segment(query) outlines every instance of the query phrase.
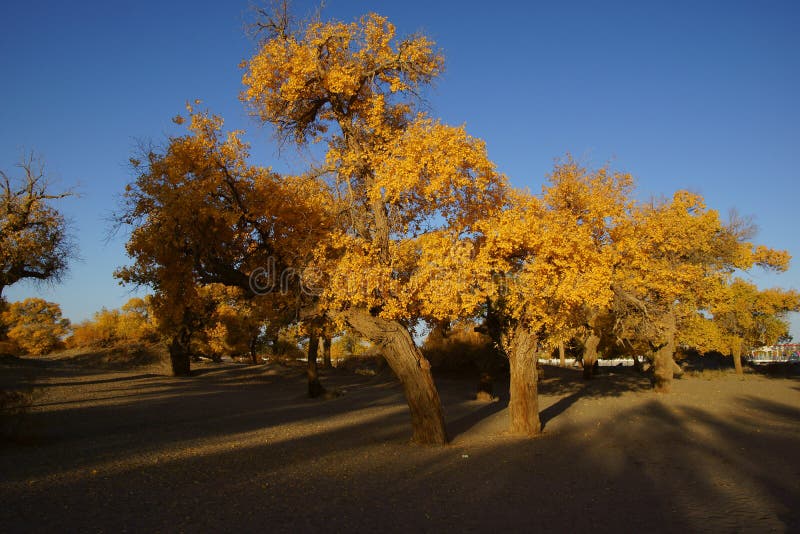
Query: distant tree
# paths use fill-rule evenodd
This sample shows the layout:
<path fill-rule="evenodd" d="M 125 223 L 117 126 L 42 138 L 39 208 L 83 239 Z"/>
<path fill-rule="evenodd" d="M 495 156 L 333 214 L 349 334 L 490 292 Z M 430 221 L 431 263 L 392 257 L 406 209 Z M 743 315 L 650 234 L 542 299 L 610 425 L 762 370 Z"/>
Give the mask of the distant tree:
<path fill-rule="evenodd" d="M 726 289 L 725 294 L 712 310 L 713 316 L 713 323 L 719 331 L 720 351 L 732 355 L 737 374 L 743 374 L 741 359 L 743 353 L 756 346 L 773 344 L 788 334 L 789 326 L 785 316 L 790 312 L 800 310 L 800 295 L 795 291 L 789 291 L 776 288 L 760 290 L 753 284 L 737 278 Z"/>
<path fill-rule="evenodd" d="M 676 349 L 688 330 L 698 331 L 698 314 L 709 310 L 726 300 L 726 287 L 736 270 L 748 270 L 756 266 L 777 271 L 786 271 L 791 256 L 786 252 L 751 243 L 752 231 L 735 220 L 726 223 L 722 221 L 717 211 L 707 207 L 701 196 L 685 191 L 676 191 L 670 200 L 655 201 L 638 206 L 634 214 L 635 230 L 632 235 L 633 243 L 615 275 L 615 314 L 620 336 L 646 343 L 652 355 L 654 372 L 653 377 L 655 390 L 668 392 L 676 368 L 674 357 Z"/>
<path fill-rule="evenodd" d="M 9 304 L 6 311 L 2 313 L 2 322 L 8 326 L 7 334 L 8 338 L 27 353 L 37 355 L 46 354 L 59 346 L 63 337 L 69 333 L 70 326 L 68 320 L 62 317 L 61 310 L 58 304 L 50 302 L 37 298 L 30 298 L 20 302 L 16 302 Z"/>
<path fill-rule="evenodd" d="M 58 280 L 65 272 L 71 255 L 72 245 L 69 240 L 67 223 L 64 217 L 53 205 L 53 201 L 74 195 L 70 191 L 54 192 L 44 173 L 43 165 L 32 152 L 17 165 L 22 170 L 23 176 L 19 178 L 12 178 L 5 171 L 0 171 L 0 299 L 4 288 L 24 279 L 45 280 Z"/>
<path fill-rule="evenodd" d="M 276 273 L 302 272 L 306 255 L 311 255 L 319 232 L 327 226 L 328 207 L 332 204 L 322 184 L 307 177 L 282 177 L 265 168 L 247 164 L 249 146 L 240 139 L 241 132 L 223 133 L 223 121 L 220 117 L 194 111 L 190 105 L 187 135 L 171 138 L 164 150 L 149 150 L 132 161 L 138 176 L 127 188 L 117 222 L 134 227 L 126 248 L 134 263 L 118 270 L 116 274 L 124 283 L 147 286 L 154 291 L 154 309 L 161 333 L 170 338 L 169 349 L 174 375 L 189 375 L 192 337 L 205 327 L 215 304 L 200 292 L 200 288 L 218 284 L 241 289 L 249 298 L 274 300 L 272 309 L 299 308 L 304 304 L 303 294 L 299 289 L 299 278 L 286 276 L 275 280 Z M 275 285 L 255 297 L 251 274 L 268 267 L 264 282 Z M 269 304 L 256 304 L 257 308 L 270 309 Z M 177 117 L 176 122 L 182 125 L 184 118 Z"/>
<path fill-rule="evenodd" d="M 150 342 L 158 340 L 157 324 L 152 309 L 152 296 L 142 298 L 134 297 L 124 304 L 121 309 L 103 309 L 95 313 L 92 318 L 73 326 L 71 336 L 65 341 L 68 347 L 110 346 L 118 343 L 133 342 Z"/>
<path fill-rule="evenodd" d="M 213 301 L 213 306 L 202 330 L 198 333 L 198 337 L 203 343 L 205 348 L 215 359 L 223 355 L 238 356 L 248 354 L 253 364 L 258 363 L 258 350 L 264 341 L 264 335 L 269 325 L 277 319 L 271 309 L 265 309 L 260 305 L 269 304 L 268 299 L 253 298 L 249 299 L 240 288 L 225 286 L 221 284 L 211 284 L 200 289 L 201 293 Z"/>

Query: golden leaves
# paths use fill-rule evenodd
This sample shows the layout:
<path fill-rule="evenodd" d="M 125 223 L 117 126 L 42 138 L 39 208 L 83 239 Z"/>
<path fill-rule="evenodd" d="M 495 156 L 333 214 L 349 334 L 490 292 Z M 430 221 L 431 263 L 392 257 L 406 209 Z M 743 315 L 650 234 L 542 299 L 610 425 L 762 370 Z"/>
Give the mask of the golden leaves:
<path fill-rule="evenodd" d="M 58 304 L 50 302 L 37 298 L 29 298 L 21 302 L 14 302 L 8 305 L 6 310 L 0 314 L 0 323 L 8 328 L 7 338 L 29 354 L 39 355 L 44 354 L 58 347 L 62 339 L 69 331 L 69 321 L 62 318 L 61 310 Z"/>

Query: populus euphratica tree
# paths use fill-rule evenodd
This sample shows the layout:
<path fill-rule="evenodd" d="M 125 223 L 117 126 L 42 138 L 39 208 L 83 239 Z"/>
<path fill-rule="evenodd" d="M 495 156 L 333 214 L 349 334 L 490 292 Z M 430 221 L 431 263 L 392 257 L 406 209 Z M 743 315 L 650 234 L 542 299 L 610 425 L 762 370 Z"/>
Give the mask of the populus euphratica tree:
<path fill-rule="evenodd" d="M 621 269 L 616 272 L 614 281 L 616 322 L 623 327 L 626 335 L 646 342 L 652 351 L 655 390 L 665 392 L 669 390 L 674 372 L 674 354 L 683 330 L 694 321 L 698 313 L 709 310 L 725 296 L 724 289 L 736 270 L 747 270 L 756 266 L 781 271 L 788 267 L 789 253 L 755 245 L 733 224 L 724 224 L 717 211 L 707 207 L 701 196 L 685 191 L 678 191 L 669 199 L 639 205 L 634 213 L 634 246 L 629 247 Z"/>
<path fill-rule="evenodd" d="M 275 279 L 289 265 L 300 269 L 319 240 L 318 233 L 327 231 L 329 198 L 326 189 L 313 179 L 281 176 L 268 169 L 247 163 L 249 146 L 241 140 L 240 130 L 224 134 L 222 118 L 189 107 L 188 133 L 170 138 L 164 150 L 148 150 L 132 163 L 139 176 L 128 186 L 117 221 L 133 227 L 126 249 L 134 264 L 117 270 L 116 276 L 126 283 L 149 286 L 154 290 L 153 307 L 163 334 L 170 338 L 169 347 L 174 375 L 189 375 L 192 336 L 205 326 L 216 304 L 199 289 L 214 283 L 239 288 L 246 297 L 262 299 L 284 298 L 287 306 L 301 299 L 297 277 Z M 266 274 L 266 280 L 255 285 L 251 276 L 259 268 Z M 186 120 L 177 116 L 176 123 L 183 124 Z M 258 303 L 255 308 L 269 308 Z"/>
<path fill-rule="evenodd" d="M 515 434 L 534 435 L 541 431 L 538 404 L 536 359 L 540 353 L 557 345 L 569 333 L 583 328 L 597 310 L 608 306 L 612 298 L 611 282 L 613 269 L 618 260 L 613 244 L 625 234 L 627 194 L 631 181 L 628 175 L 601 170 L 589 172 L 568 158 L 556 166 L 541 194 L 536 196 L 520 191 L 511 195 L 505 209 L 479 223 L 485 238 L 481 244 L 478 263 L 491 265 L 493 293 L 484 306 L 486 331 L 503 350 L 510 363 L 510 431 Z"/>
<path fill-rule="evenodd" d="M 65 273 L 73 248 L 69 238 L 67 220 L 53 205 L 54 201 L 74 195 L 71 191 L 55 192 L 45 175 L 43 164 L 31 153 L 18 166 L 24 175 L 20 178 L 14 178 L 0 170 L 0 299 L 5 288 L 23 279 L 43 281 L 57 280 Z"/>
<path fill-rule="evenodd" d="M 415 344 L 409 330 L 419 317 L 457 314 L 471 307 L 473 295 L 455 290 L 462 285 L 457 273 L 442 266 L 468 258 L 473 251 L 474 222 L 503 203 L 505 181 L 487 158 L 484 145 L 460 128 L 448 127 L 415 110 L 416 95 L 442 71 L 443 58 L 428 38 L 418 35 L 399 40 L 394 27 L 384 18 L 371 13 L 354 23 L 312 21 L 293 26 L 280 14 L 261 26 L 269 29 L 257 52 L 245 65 L 243 98 L 258 119 L 275 127 L 278 137 L 294 140 L 299 146 L 322 142 L 328 147 L 324 168 L 318 170 L 336 196 L 338 226 L 318 253 L 317 268 L 325 289 L 322 302 L 327 312 L 384 349 L 384 355 L 403 386 L 412 417 L 413 441 L 438 445 L 447 441 L 440 400 L 427 361 Z M 433 266 L 425 260 L 429 258 L 439 259 Z"/>

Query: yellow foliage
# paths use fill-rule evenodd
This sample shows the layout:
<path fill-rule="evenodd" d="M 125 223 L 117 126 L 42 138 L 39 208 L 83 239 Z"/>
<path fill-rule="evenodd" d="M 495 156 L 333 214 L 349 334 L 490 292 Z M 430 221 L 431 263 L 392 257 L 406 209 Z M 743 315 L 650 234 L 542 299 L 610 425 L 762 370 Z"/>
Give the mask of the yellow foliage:
<path fill-rule="evenodd" d="M 55 193 L 44 174 L 43 168 L 32 154 L 17 165 L 25 173 L 23 178 L 15 179 L 0 170 L 0 297 L 4 288 L 24 279 L 49 280 L 58 279 L 67 268 L 67 261 L 73 252 L 68 238 L 67 223 L 64 217 L 53 205 L 54 201 L 71 196 L 71 192 Z"/>
<path fill-rule="evenodd" d="M 69 347 L 109 346 L 119 343 L 154 341 L 158 337 L 157 330 L 157 323 L 153 314 L 151 305 L 152 297 L 140 298 L 136 297 L 131 299 L 118 310 L 110 310 L 104 309 L 95 313 L 92 319 L 83 322 L 75 326 L 72 335 L 65 341 Z"/>
<path fill-rule="evenodd" d="M 58 304 L 45 301 L 38 298 L 29 298 L 21 302 L 10 303 L 0 317 L 0 321 L 7 329 L 6 335 L 9 339 L 25 352 L 36 355 L 45 354 L 57 348 L 61 343 L 62 338 L 69 333 L 69 321 L 61 317 L 61 310 Z"/>
<path fill-rule="evenodd" d="M 744 350 L 758 346 L 773 344 L 782 336 L 788 333 L 789 325 L 786 319 L 786 313 L 800 311 L 800 292 L 775 288 L 760 290 L 752 283 L 736 278 L 733 282 L 726 286 L 723 293 L 712 308 L 713 322 L 717 336 L 715 349 L 728 354 L 732 353 L 737 346 Z"/>

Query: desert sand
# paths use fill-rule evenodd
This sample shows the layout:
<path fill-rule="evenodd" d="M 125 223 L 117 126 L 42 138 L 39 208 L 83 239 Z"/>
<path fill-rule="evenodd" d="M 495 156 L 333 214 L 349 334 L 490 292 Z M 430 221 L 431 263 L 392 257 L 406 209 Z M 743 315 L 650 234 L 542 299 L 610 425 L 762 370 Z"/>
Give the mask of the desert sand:
<path fill-rule="evenodd" d="M 306 399 L 302 368 L 284 365 L 200 364 L 192 378 L 172 378 L 146 367 L 123 370 L 91 369 L 60 360 L 13 360 L 0 363 L 0 385 L 29 392 L 32 405 L 5 423 L 6 438 L 0 448 L 0 530 L 5 532 L 128 531 L 176 532 L 239 531 L 284 532 L 547 531 L 800 531 L 800 380 L 790 376 L 762 376 L 751 372 L 742 381 L 730 371 L 687 373 L 667 396 L 653 393 L 646 378 L 630 370 L 610 372 L 584 383 L 577 370 L 546 367 L 540 386 L 544 435 L 531 440 L 507 436 L 507 396 L 495 402 L 472 401 L 476 381 L 470 376 L 436 375 L 453 443 L 443 448 L 412 446 L 408 412 L 399 386 L 387 370 L 373 376 L 335 369 L 321 372 L 325 386 L 343 391 L 339 398 Z M 498 393 L 508 386 L 500 381 L 494 385 Z"/>

